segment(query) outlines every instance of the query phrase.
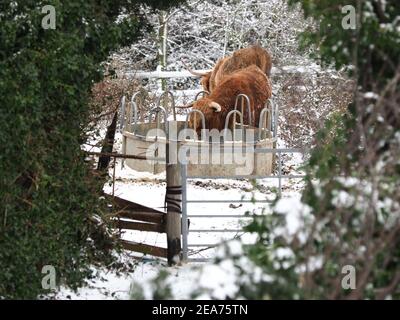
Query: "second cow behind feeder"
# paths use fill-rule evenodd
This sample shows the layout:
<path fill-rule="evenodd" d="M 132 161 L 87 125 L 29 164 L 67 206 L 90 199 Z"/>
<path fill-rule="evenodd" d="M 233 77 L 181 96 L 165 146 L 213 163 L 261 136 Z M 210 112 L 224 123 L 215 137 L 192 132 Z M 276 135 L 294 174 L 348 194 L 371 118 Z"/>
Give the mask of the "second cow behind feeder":
<path fill-rule="evenodd" d="M 239 94 L 243 94 L 247 95 L 250 101 L 250 105 L 252 124 L 257 126 L 259 122 L 260 113 L 268 99 L 272 96 L 272 87 L 269 79 L 263 71 L 254 64 L 248 67 L 235 72 L 225 77 L 219 85 L 212 91 L 210 95 L 198 100 L 193 103 L 192 108 L 196 110 L 200 110 L 204 115 L 205 119 L 205 127 L 210 130 L 213 129 L 223 130 L 225 126 L 226 115 L 232 110 L 234 110 L 236 98 Z M 189 127 L 195 130 L 198 134 L 202 128 L 202 123 L 200 115 L 192 113 L 189 119 Z M 243 118 L 244 124 L 249 124 L 249 116 L 245 107 Z M 241 110 L 240 105 L 236 109 Z M 229 128 L 232 129 L 232 123 Z"/>
<path fill-rule="evenodd" d="M 253 46 L 235 51 L 232 55 L 222 58 L 217 62 L 212 71 L 204 73 L 200 73 L 189 70 L 194 75 L 202 77 L 201 82 L 203 89 L 211 93 L 212 93 L 217 86 L 223 81 L 225 77 L 237 71 L 253 65 L 259 67 L 263 73 L 270 77 L 272 66 L 272 58 L 268 51 L 257 45 L 253 45 Z"/>

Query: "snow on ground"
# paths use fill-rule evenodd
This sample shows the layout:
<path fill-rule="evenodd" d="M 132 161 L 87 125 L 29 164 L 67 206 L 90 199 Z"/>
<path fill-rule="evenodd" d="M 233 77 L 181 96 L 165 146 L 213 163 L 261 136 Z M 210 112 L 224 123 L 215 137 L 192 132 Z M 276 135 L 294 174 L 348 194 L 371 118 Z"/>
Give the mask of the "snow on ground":
<path fill-rule="evenodd" d="M 134 282 L 143 283 L 149 281 L 155 277 L 162 268 L 167 268 L 167 264 L 165 260 L 154 258 L 143 258 L 139 259 L 127 252 L 119 259 L 122 261 L 133 261 L 134 266 L 131 271 L 117 274 L 116 272 L 109 272 L 105 270 L 92 269 L 97 273 L 95 279 L 90 281 L 87 285 L 81 288 L 76 292 L 62 287 L 52 298 L 57 299 L 86 300 L 116 300 L 114 299 L 124 300 L 129 299 L 131 284 Z M 174 296 L 179 297 L 184 297 L 188 296 L 192 279 L 190 264 L 184 266 L 168 267 L 169 271 L 173 272 L 179 280 L 179 285 L 174 287 Z"/>
<path fill-rule="evenodd" d="M 275 196 L 274 189 L 278 187 L 278 180 L 265 178 L 257 181 L 259 190 L 254 191 L 251 183 L 245 180 L 223 179 L 199 179 L 189 180 L 187 191 L 188 200 L 249 200 L 253 199 L 262 200 L 273 200 Z M 228 201 L 224 203 L 188 203 L 188 212 L 190 223 L 190 230 L 218 230 L 222 229 L 239 230 L 250 221 L 249 218 L 225 218 L 220 215 L 243 216 L 246 212 L 260 214 L 268 212 L 267 203 L 237 203 Z M 154 175 L 144 172 L 138 172 L 126 167 L 122 170 L 120 165 L 117 161 L 116 174 L 115 195 L 162 211 L 164 207 L 165 189 L 165 173 Z M 253 237 L 240 231 L 236 232 L 195 232 L 189 233 L 188 241 L 190 245 L 208 244 L 212 246 L 224 240 L 228 240 L 240 236 L 245 243 L 253 242 Z M 166 238 L 164 234 L 136 231 L 126 231 L 123 236 L 124 239 L 157 246 L 166 247 Z M 284 179 L 281 184 L 285 196 L 299 192 L 302 182 Z M 213 256 L 213 249 L 203 250 L 208 247 L 192 248 L 190 254 L 192 258 L 209 258 Z M 113 186 L 109 184 L 103 189 L 108 193 L 112 193 Z M 218 217 L 211 218 L 207 215 L 218 215 Z M 198 255 L 194 252 L 203 249 Z M 196 217 L 189 217 L 195 214 Z"/>
<path fill-rule="evenodd" d="M 120 274 L 103 270 L 93 269 L 98 275 L 86 286 L 76 292 L 63 288 L 55 295 L 55 299 L 128 299 L 130 287 L 133 281 L 141 283 L 155 276 L 159 270 L 166 267 L 166 260 L 125 251 L 119 259 L 122 262 L 131 262 L 133 266 L 130 271 Z M 259 200 L 274 199 L 275 191 L 278 187 L 278 179 L 257 179 L 257 191 L 249 180 L 223 179 L 194 179 L 188 181 L 187 190 L 188 200 L 230 200 L 255 199 Z M 190 230 L 210 230 L 206 232 L 190 232 L 188 238 L 189 245 L 210 245 L 205 247 L 189 247 L 189 258 L 212 258 L 218 249 L 213 247 L 222 241 L 240 237 L 244 243 L 250 243 L 256 240 L 254 236 L 241 231 L 235 232 L 211 232 L 217 229 L 240 229 L 249 222 L 249 218 L 201 217 L 190 217 Z M 116 180 L 115 187 L 115 195 L 156 209 L 163 210 L 165 193 L 165 172 L 156 175 L 146 172 L 140 172 L 133 170 L 126 166 L 122 170 L 120 161 L 117 161 L 115 171 Z M 256 214 L 268 214 L 269 210 L 267 203 L 236 203 L 227 201 L 226 203 L 188 203 L 188 214 L 201 216 L 208 215 L 226 215 L 240 216 L 248 212 Z M 181 298 L 187 297 L 193 276 L 191 267 L 195 262 L 173 268 L 177 278 L 177 284 L 173 286 L 174 290 L 174 297 Z M 159 246 L 166 247 L 166 234 L 136 231 L 126 231 L 122 237 L 127 240 Z M 303 185 L 302 180 L 292 179 L 282 179 L 282 198 L 298 198 Z M 299 168 L 303 160 L 300 154 L 283 156 L 282 173 L 287 174 L 303 174 Z M 121 133 L 116 136 L 115 150 L 121 150 Z M 104 191 L 111 194 L 113 189 L 111 182 L 104 186 Z M 285 147 L 282 141 L 277 143 L 281 147 Z M 110 168 L 110 177 L 114 169 Z"/>

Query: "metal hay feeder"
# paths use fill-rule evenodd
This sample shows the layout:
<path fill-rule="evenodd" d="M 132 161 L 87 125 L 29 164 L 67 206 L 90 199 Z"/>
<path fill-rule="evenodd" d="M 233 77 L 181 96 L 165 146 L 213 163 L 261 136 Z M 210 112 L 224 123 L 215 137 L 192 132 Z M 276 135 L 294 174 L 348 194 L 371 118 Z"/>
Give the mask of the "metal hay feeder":
<path fill-rule="evenodd" d="M 255 118 L 250 111 L 250 102 L 248 97 L 242 94 L 237 96 L 234 110 L 230 111 L 225 120 L 225 128 L 218 138 L 213 140 L 211 134 L 203 134 L 203 130 L 200 139 L 190 135 L 174 137 L 169 137 L 169 125 L 176 124 L 177 133 L 188 127 L 188 121 L 191 115 L 201 116 L 202 128 L 205 129 L 205 122 L 204 115 L 198 110 L 191 110 L 186 116 L 184 120 L 177 120 L 174 95 L 170 92 L 166 92 L 157 99 L 157 106 L 148 110 L 148 121 L 138 122 L 137 93 L 133 95 L 130 104 L 126 107 L 124 97 L 121 101 L 121 128 L 123 136 L 123 154 L 157 157 L 164 160 L 154 160 L 142 161 L 134 159 L 125 159 L 126 165 L 132 169 L 157 174 L 165 171 L 166 167 L 166 144 L 168 140 L 176 143 L 185 152 L 188 163 L 187 169 L 189 174 L 195 176 L 211 176 L 258 175 L 269 175 L 273 172 L 274 153 L 257 153 L 253 150 L 260 148 L 275 148 L 276 142 L 278 110 L 272 100 L 268 100 L 260 115 L 258 127 L 252 125 Z M 170 100 L 172 113 L 168 111 L 168 102 L 161 106 L 162 99 L 167 96 Z M 243 117 L 246 105 L 248 120 L 248 124 L 243 124 Z M 232 133 L 228 128 L 230 118 L 234 124 Z M 238 102 L 242 101 L 240 111 L 238 109 Z M 240 119 L 239 123 L 235 122 L 237 117 Z M 169 120 L 170 113 L 174 116 Z M 155 115 L 154 122 L 151 118 Z M 196 99 L 201 95 L 197 94 Z"/>

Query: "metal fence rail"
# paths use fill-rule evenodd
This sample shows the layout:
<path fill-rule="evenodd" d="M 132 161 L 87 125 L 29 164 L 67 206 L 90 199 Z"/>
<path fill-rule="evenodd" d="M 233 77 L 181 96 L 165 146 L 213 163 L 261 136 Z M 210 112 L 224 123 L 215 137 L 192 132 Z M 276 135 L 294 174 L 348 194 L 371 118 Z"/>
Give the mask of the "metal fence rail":
<path fill-rule="evenodd" d="M 296 148 L 297 149 L 284 148 L 280 149 L 260 148 L 253 151 L 257 153 L 269 153 L 278 154 L 278 166 L 277 174 L 273 175 L 259 176 L 261 175 L 247 175 L 223 176 L 219 177 L 211 176 L 189 176 L 187 173 L 187 164 L 182 164 L 182 169 L 181 173 L 182 181 L 182 252 L 184 261 L 197 262 L 203 262 L 209 260 L 202 258 L 193 258 L 189 259 L 189 248 L 210 248 L 218 246 L 220 243 L 200 244 L 188 244 L 188 238 L 189 232 L 196 233 L 243 233 L 243 229 L 195 229 L 189 230 L 188 222 L 188 218 L 237 218 L 235 219 L 252 218 L 255 216 L 261 216 L 260 214 L 250 215 L 239 215 L 207 214 L 203 215 L 197 214 L 188 215 L 188 203 L 258 203 L 272 204 L 275 200 L 260 200 L 254 199 L 250 200 L 246 199 L 238 200 L 239 199 L 221 200 L 208 200 L 188 199 L 187 184 L 188 180 L 193 179 L 274 179 L 278 179 L 278 191 L 277 198 L 282 197 L 282 179 L 301 179 L 305 178 L 305 174 L 294 175 L 282 174 L 282 167 L 281 162 L 282 158 L 282 154 L 292 154 L 297 153 L 305 155 L 309 150 Z"/>

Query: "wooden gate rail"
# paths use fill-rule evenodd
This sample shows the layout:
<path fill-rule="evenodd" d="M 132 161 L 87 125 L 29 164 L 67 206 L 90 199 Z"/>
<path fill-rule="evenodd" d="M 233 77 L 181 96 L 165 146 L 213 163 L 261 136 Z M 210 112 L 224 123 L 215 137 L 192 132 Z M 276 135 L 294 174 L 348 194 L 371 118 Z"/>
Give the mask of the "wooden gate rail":
<path fill-rule="evenodd" d="M 167 258 L 167 250 L 168 249 L 155 246 L 153 246 L 141 243 L 137 243 L 125 240 L 120 240 L 120 242 L 123 248 L 127 250 L 132 251 L 138 252 L 155 256 L 165 258 Z"/>
<path fill-rule="evenodd" d="M 166 214 L 163 212 L 114 196 L 107 194 L 103 195 L 111 202 L 117 211 L 117 216 L 118 220 L 115 221 L 115 227 L 118 229 L 122 229 L 142 231 L 162 233 L 166 233 Z M 167 257 L 165 253 L 167 249 L 129 241 L 121 240 L 122 245 L 125 249 L 158 256 Z"/>
<path fill-rule="evenodd" d="M 118 220 L 116 222 L 116 227 L 119 229 L 125 229 L 143 231 L 154 232 L 161 233 L 165 233 L 165 226 L 160 224 L 146 223 L 138 222 L 134 221 Z"/>
<path fill-rule="evenodd" d="M 152 160 L 152 158 L 142 156 L 100 152 L 87 152 L 85 154 L 102 157 L 109 157 L 114 159 L 113 182 L 113 191 L 112 195 L 103 193 L 108 202 L 112 204 L 113 208 L 117 213 L 115 227 L 120 230 L 123 229 L 162 233 L 166 233 L 167 237 L 167 248 L 165 248 L 129 241 L 122 239 L 119 240 L 124 249 L 160 257 L 167 258 L 170 265 L 175 264 L 176 256 L 181 257 L 181 246 L 180 242 L 181 230 L 181 220 L 180 213 L 170 212 L 168 216 L 165 212 L 150 208 L 134 202 L 117 197 L 114 192 L 115 184 L 115 158 L 146 160 Z M 179 170 L 173 169 L 173 176 L 180 177 Z M 167 175 L 167 182 L 171 174 Z M 159 160 L 162 158 L 153 158 Z"/>

